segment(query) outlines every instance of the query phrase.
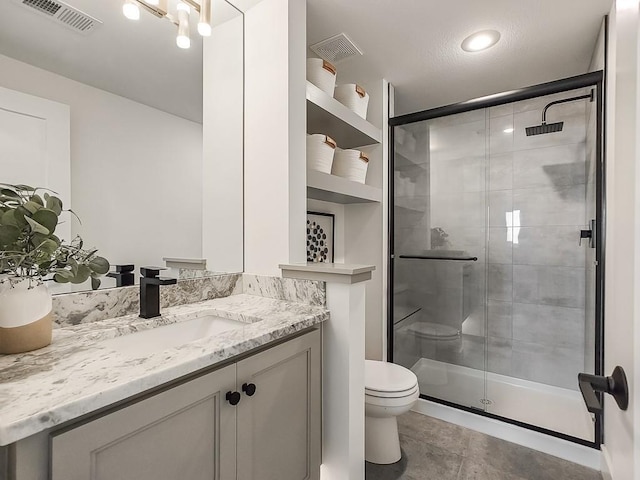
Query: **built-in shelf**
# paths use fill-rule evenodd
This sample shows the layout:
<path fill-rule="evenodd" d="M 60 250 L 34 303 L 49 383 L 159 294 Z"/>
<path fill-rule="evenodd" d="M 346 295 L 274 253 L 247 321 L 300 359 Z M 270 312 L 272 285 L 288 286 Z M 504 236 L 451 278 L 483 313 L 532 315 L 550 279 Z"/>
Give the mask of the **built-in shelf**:
<path fill-rule="evenodd" d="M 420 169 L 424 171 L 428 171 L 428 163 L 417 163 L 396 150 L 394 154 L 394 166 L 396 170 L 411 169 L 411 171 L 417 171 L 413 169 Z"/>
<path fill-rule="evenodd" d="M 378 188 L 356 182 L 351 181 L 341 177 L 324 173 L 315 170 L 307 169 L 307 194 L 308 198 L 330 202 L 343 204 L 366 203 L 378 203 L 382 201 L 382 190 Z"/>
<path fill-rule="evenodd" d="M 307 134 L 323 134 L 328 135 L 336 141 L 339 147 L 345 149 L 382 143 L 382 131 L 311 83 L 307 81 L 306 97 L 307 101 Z"/>
<path fill-rule="evenodd" d="M 396 196 L 394 200 L 394 208 L 401 208 L 413 212 L 422 213 L 426 213 L 428 209 L 428 201 L 427 197 L 423 196 L 405 197 L 407 196 Z"/>
<path fill-rule="evenodd" d="M 409 305 L 394 305 L 394 310 L 393 314 L 394 320 L 394 325 L 396 325 L 406 319 L 407 319 L 422 310 L 420 309 L 422 308 Z"/>

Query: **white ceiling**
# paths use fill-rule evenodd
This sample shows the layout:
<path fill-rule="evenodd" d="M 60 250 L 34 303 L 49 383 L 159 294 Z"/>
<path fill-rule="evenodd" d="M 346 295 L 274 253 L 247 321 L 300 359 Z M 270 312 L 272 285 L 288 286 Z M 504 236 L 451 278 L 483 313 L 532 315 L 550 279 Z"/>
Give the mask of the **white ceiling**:
<path fill-rule="evenodd" d="M 175 41 L 177 27 L 166 19 L 160 19 L 142 10 L 140 21 L 132 21 L 125 18 L 121 12 L 122 0 L 64 0 L 70 5 L 104 22 L 87 35 L 80 34 L 32 11 L 15 0 L 0 0 L 0 53 L 53 72 L 193 121 L 202 123 L 202 39 L 196 32 L 197 18 L 191 17 L 192 45 L 187 51 L 177 48 Z M 241 14 L 223 0 L 213 0 L 214 23 L 218 24 Z"/>
<path fill-rule="evenodd" d="M 396 88 L 396 114 L 402 114 L 450 104 L 470 99 L 585 73 L 589 65 L 603 17 L 609 12 L 613 0 L 311 0 L 307 0 L 308 46 L 344 31 L 364 52 L 364 56 L 347 60 L 337 65 L 339 83 L 341 70 L 352 81 L 359 75 L 364 83 L 370 79 L 387 78 Z M 502 38 L 496 46 L 483 52 L 467 53 L 460 48 L 463 39 L 473 32 L 488 29 L 499 30 Z"/>

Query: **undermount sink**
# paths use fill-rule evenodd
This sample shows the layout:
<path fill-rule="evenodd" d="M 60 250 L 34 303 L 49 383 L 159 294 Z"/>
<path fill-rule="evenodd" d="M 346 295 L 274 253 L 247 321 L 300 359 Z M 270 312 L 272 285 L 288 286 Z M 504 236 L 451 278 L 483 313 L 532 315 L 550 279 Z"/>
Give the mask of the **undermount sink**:
<path fill-rule="evenodd" d="M 244 322 L 220 317 L 213 314 L 204 314 L 195 318 L 124 335 L 102 341 L 100 345 L 114 350 L 126 356 L 143 356 L 151 354 L 225 332 L 242 328 L 248 325 Z"/>

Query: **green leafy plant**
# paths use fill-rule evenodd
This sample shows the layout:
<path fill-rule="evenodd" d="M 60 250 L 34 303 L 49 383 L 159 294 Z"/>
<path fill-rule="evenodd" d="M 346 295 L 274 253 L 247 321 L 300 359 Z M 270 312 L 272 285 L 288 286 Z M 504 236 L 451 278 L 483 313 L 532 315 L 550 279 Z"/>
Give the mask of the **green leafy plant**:
<path fill-rule="evenodd" d="M 63 204 L 53 191 L 41 188 L 34 188 L 27 185 L 13 185 L 0 183 L 0 274 L 7 274 L 11 277 L 31 279 L 42 281 L 52 277 L 54 282 L 80 284 L 91 278 L 92 289 L 97 289 L 100 285 L 100 277 L 109 271 L 110 265 L 106 259 L 97 255 L 97 249 L 84 249 L 82 239 L 78 236 L 69 243 L 63 241 L 54 234 L 63 210 Z"/>

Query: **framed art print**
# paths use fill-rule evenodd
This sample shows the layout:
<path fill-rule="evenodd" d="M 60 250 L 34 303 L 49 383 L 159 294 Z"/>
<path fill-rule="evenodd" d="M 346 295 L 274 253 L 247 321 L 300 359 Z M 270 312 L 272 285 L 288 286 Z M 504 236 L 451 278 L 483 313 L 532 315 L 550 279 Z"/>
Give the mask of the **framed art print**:
<path fill-rule="evenodd" d="M 334 222 L 335 218 L 333 214 L 314 212 L 307 212 L 307 224 L 306 228 L 307 236 L 307 261 L 311 262 L 334 263 Z"/>

